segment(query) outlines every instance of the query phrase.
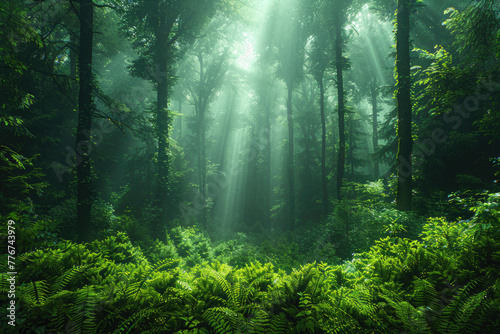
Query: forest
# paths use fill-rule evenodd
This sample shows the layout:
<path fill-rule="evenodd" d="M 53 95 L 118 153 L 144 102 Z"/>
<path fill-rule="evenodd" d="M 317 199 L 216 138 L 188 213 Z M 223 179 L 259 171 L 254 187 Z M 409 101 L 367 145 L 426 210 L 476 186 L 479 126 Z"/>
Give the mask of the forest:
<path fill-rule="evenodd" d="M 500 1 L 490 0 L 4 0 L 0 1 L 0 274 L 1 330 L 6 333 L 341 333 L 500 333 Z"/>

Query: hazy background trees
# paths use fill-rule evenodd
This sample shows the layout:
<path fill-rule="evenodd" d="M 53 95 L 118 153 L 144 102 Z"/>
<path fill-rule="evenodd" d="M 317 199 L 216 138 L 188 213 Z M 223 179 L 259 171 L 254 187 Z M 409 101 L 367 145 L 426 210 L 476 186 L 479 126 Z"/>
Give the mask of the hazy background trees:
<path fill-rule="evenodd" d="M 147 1 L 115 2 L 108 6 L 94 5 L 93 48 L 85 47 L 80 26 L 87 14 L 69 3 L 46 0 L 28 6 L 9 1 L 1 6 L 7 23 L 2 25 L 2 78 L 4 102 L 2 109 L 5 173 L 19 176 L 17 184 L 3 180 L 6 189 L 30 184 L 30 201 L 44 213 L 55 212 L 62 217 L 64 233 L 90 239 L 109 229 L 109 214 L 139 239 L 162 237 L 166 229 L 179 225 L 197 224 L 204 230 L 221 236 L 244 230 L 292 231 L 335 217 L 333 236 L 350 240 L 362 226 L 353 219 L 357 210 L 359 183 L 381 180 L 386 195 L 406 211 L 413 196 L 417 211 L 429 209 L 428 196 L 444 199 L 444 193 L 471 187 L 485 187 L 495 175 L 494 141 L 496 113 L 487 112 L 496 106 L 494 78 L 496 74 L 496 6 L 485 0 L 472 5 L 462 0 L 452 7 L 450 2 L 401 2 L 409 16 L 397 27 L 391 22 L 398 8 L 398 1 L 255 1 L 247 4 L 236 1 Z M 398 143 L 406 143 L 404 168 L 413 173 L 414 185 L 397 191 Z M 406 102 L 411 93 L 411 112 L 395 102 L 404 82 Z M 436 78 L 441 73 L 461 79 L 452 85 Z M 474 101 L 466 98 L 478 85 L 480 94 Z M 78 128 L 78 110 L 88 110 L 84 120 Z M 92 51 L 92 75 L 84 68 Z M 396 71 L 402 57 L 413 62 Z M 409 52 L 396 59 L 397 45 Z M 458 164 L 457 146 L 466 161 Z M 481 67 L 476 59 L 482 59 L 489 66 Z M 44 195 L 33 196 L 45 186 Z M 80 44 L 86 56 L 78 56 Z M 464 24 L 466 18 L 478 25 Z"/>
<path fill-rule="evenodd" d="M 422 332 L 429 333 L 498 332 L 499 223 L 500 129 L 500 10 L 497 0 L 329 0 L 227 0 L 27 1 L 5 0 L 0 3 L 0 219 L 7 224 L 0 237 L 9 247 L 4 257 L 19 273 L 2 272 L 2 276 L 16 276 L 16 324 L 12 332 L 125 332 L 312 332 Z"/>

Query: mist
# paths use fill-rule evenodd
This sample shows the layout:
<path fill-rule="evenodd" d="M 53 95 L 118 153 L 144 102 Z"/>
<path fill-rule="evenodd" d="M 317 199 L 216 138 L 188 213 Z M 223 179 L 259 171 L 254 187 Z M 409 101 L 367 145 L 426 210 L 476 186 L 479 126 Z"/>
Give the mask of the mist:
<path fill-rule="evenodd" d="M 1 296 L 8 308 L 0 324 L 6 333 L 469 333 L 498 333 L 500 236 L 499 186 L 500 166 L 500 8 L 495 0 L 202 0 L 25 1 L 7 0 L 0 3 L 0 214 L 0 240 L 4 241 Z"/>

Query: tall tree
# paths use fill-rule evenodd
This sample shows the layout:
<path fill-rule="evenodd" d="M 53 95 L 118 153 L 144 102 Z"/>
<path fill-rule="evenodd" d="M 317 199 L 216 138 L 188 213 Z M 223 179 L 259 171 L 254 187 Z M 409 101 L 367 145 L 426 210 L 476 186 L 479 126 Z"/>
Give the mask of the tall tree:
<path fill-rule="evenodd" d="M 378 149 L 378 108 L 378 101 L 379 91 L 378 82 L 375 76 L 370 82 L 370 99 L 372 106 L 372 142 L 374 155 L 373 162 L 373 176 L 375 180 L 380 176 L 379 163 L 378 159 L 376 156 Z"/>
<path fill-rule="evenodd" d="M 156 201 L 156 207 L 159 209 L 160 215 L 159 219 L 155 221 L 152 230 L 155 235 L 163 236 L 162 231 L 166 226 L 168 191 L 169 155 L 168 156 L 169 144 L 169 126 L 168 103 L 169 74 L 171 58 L 171 44 L 176 40 L 171 40 L 169 35 L 175 24 L 176 18 L 170 16 L 171 9 L 169 4 L 160 3 L 158 7 L 158 17 L 154 31 L 156 42 L 156 52 L 153 57 L 157 72 L 155 75 L 157 93 L 156 118 L 156 133 L 158 140 L 157 167 L 157 184 L 155 197 Z"/>
<path fill-rule="evenodd" d="M 12 211 L 19 211 L 20 203 L 32 201 L 29 197 L 33 190 L 40 190 L 47 185 L 33 181 L 45 175 L 33 164 L 36 155 L 25 148 L 29 146 L 29 139 L 34 137 L 32 133 L 33 129 L 28 127 L 30 119 L 36 118 L 31 112 L 33 105 L 32 93 L 29 89 L 37 78 L 29 72 L 34 57 L 30 51 L 39 49 L 42 44 L 42 38 L 32 23 L 26 6 L 20 2 L 12 0 L 0 2 L 0 129 L 0 203 L 0 215 L 7 215 Z"/>
<path fill-rule="evenodd" d="M 271 15 L 269 19 L 262 25 L 258 35 L 255 51 L 258 56 L 251 77 L 251 85 L 255 94 L 255 99 L 256 117 L 255 115 L 252 132 L 258 136 L 260 135 L 264 144 L 264 150 L 258 150 L 259 156 L 257 160 L 261 163 L 259 176 L 262 181 L 260 182 L 261 212 L 262 222 L 271 223 L 271 211 L 273 198 L 272 175 L 272 157 L 274 153 L 271 140 L 272 130 L 272 122 L 277 101 L 277 96 L 276 79 L 273 74 L 275 63 L 274 55 L 273 53 L 274 49 L 269 47 L 273 42 L 277 21 L 276 15 Z M 271 9 L 273 4 L 270 4 Z"/>
<path fill-rule="evenodd" d="M 421 50 L 419 59 L 412 62 L 412 67 L 422 64 L 423 69 L 414 74 L 414 79 L 418 80 L 414 86 L 412 103 L 413 123 L 417 124 L 412 134 L 416 139 L 413 146 L 413 187 L 418 188 L 419 196 L 412 198 L 412 210 L 419 212 L 427 212 L 435 210 L 437 193 L 447 194 L 460 190 L 486 189 L 497 184 L 498 172 L 494 175 L 496 157 L 500 156 L 500 113 L 494 112 L 500 103 L 497 80 L 500 70 L 500 63 L 498 59 L 500 52 L 500 39 L 496 38 L 500 33 L 500 11 L 494 9 L 495 0 L 481 0 L 483 1 L 461 3 L 461 7 L 448 8 L 442 16 L 450 38 L 447 42 L 432 52 Z M 412 31 L 416 31 L 417 27 L 412 27 Z"/>
<path fill-rule="evenodd" d="M 330 56 L 329 52 L 331 48 L 326 30 L 322 25 L 322 21 L 320 17 L 315 17 L 318 22 L 315 26 L 311 47 L 309 54 L 309 60 L 311 64 L 311 71 L 319 89 L 319 100 L 321 123 L 321 161 L 322 213 L 325 218 L 328 214 L 328 187 L 327 180 L 326 157 L 326 126 L 325 103 L 325 97 L 324 76 L 330 62 Z"/>
<path fill-rule="evenodd" d="M 93 110 L 92 89 L 93 91 L 92 64 L 94 6 L 92 0 L 81 0 L 79 9 L 80 27 L 80 33 L 79 56 L 78 58 L 80 79 L 79 84 L 79 104 L 78 123 L 76 137 L 76 151 L 81 157 L 81 161 L 77 166 L 77 232 L 79 241 L 84 242 L 90 241 L 92 233 L 91 219 L 92 201 L 92 183 L 91 162 L 89 153 L 91 152 L 90 139 L 88 136 L 91 132 L 91 127 Z"/>
<path fill-rule="evenodd" d="M 299 221 L 317 221 L 321 215 L 317 205 L 322 196 L 318 191 L 321 181 L 321 170 L 318 164 L 320 153 L 319 147 L 316 136 L 320 127 L 320 116 L 317 112 L 319 89 L 316 81 L 311 76 L 306 76 L 297 89 L 294 100 L 296 129 L 295 147 L 297 151 L 296 156 L 297 165 L 296 169 L 297 179 L 297 216 Z"/>
<path fill-rule="evenodd" d="M 411 159 L 412 143 L 411 123 L 412 119 L 411 90 L 410 61 L 410 0 L 398 0 L 397 21 L 396 46 L 397 96 L 398 124 L 398 151 L 397 155 L 398 173 L 398 179 L 396 205 L 398 210 L 407 211 L 411 211 L 412 183 L 412 163 Z"/>
<path fill-rule="evenodd" d="M 158 213 L 158 217 L 152 221 L 151 232 L 153 236 L 163 238 L 164 230 L 167 226 L 167 214 L 169 183 L 169 130 L 170 118 L 168 112 L 169 90 L 172 86 L 173 80 L 172 66 L 175 62 L 182 42 L 190 42 L 206 21 L 215 13 L 218 0 L 195 0 L 191 1 L 177 0 L 137 0 L 125 4 L 124 29 L 133 41 L 133 46 L 140 53 L 140 57 L 134 62 L 131 68 L 133 75 L 152 81 L 155 85 L 156 91 L 156 135 L 158 140 L 156 188 L 154 205 Z"/>
<path fill-rule="evenodd" d="M 330 38 L 333 42 L 335 57 L 335 64 L 337 92 L 337 107 L 339 127 L 339 144 L 337 164 L 337 199 L 342 200 L 342 186 L 344 178 L 345 168 L 345 158 L 346 144 L 345 127 L 346 99 L 344 85 L 344 70 L 348 69 L 348 60 L 344 55 L 346 39 L 344 35 L 345 26 L 348 19 L 349 11 L 353 11 L 353 0 L 336 0 L 331 2 L 327 1 L 325 3 L 324 12 L 330 14 L 330 24 L 327 26 L 330 33 Z"/>
<path fill-rule="evenodd" d="M 264 51 L 258 53 L 260 57 L 257 63 L 258 68 L 253 72 L 252 82 L 253 90 L 255 93 L 255 101 L 256 115 L 252 124 L 252 131 L 255 135 L 255 139 L 263 139 L 264 146 L 263 150 L 258 150 L 259 158 L 254 160 L 260 163 L 259 177 L 263 181 L 259 181 L 260 187 L 259 197 L 261 198 L 261 213 L 262 221 L 269 222 L 271 210 L 272 190 L 271 182 L 272 178 L 272 151 L 271 138 L 272 130 L 271 126 L 274 107 L 276 103 L 275 82 L 272 74 L 273 70 L 272 63 L 269 59 L 269 54 Z M 255 180 L 249 180 L 249 182 L 255 182 Z"/>
<path fill-rule="evenodd" d="M 345 118 L 346 108 L 345 103 L 344 74 L 344 70 L 348 68 L 347 58 L 344 57 L 345 38 L 343 32 L 347 21 L 348 11 L 352 3 L 352 0 L 336 0 L 332 5 L 329 12 L 332 13 L 333 24 L 332 27 L 332 40 L 334 38 L 336 79 L 337 91 L 337 104 L 339 131 L 339 144 L 337 164 L 337 199 L 342 200 L 342 189 L 345 171 L 345 157 L 346 147 L 345 124 Z"/>
<path fill-rule="evenodd" d="M 292 3 L 285 7 L 281 7 L 281 10 L 278 22 L 282 32 L 276 36 L 277 59 L 278 64 L 277 69 L 277 75 L 284 81 L 287 91 L 286 105 L 287 115 L 288 139 L 287 147 L 288 147 L 287 168 L 288 192 L 288 199 L 286 204 L 288 209 L 287 226 L 284 228 L 289 229 L 293 228 L 295 217 L 294 150 L 294 131 L 292 101 L 294 88 L 301 81 L 303 74 L 304 50 L 305 40 L 303 32 L 303 24 L 297 3 Z M 274 11 L 278 11 L 278 7 L 276 6 Z M 279 0 L 275 5 L 280 5 Z"/>
<path fill-rule="evenodd" d="M 202 211 L 201 224 L 205 229 L 207 222 L 207 175 L 207 156 L 206 152 L 207 146 L 206 141 L 207 131 L 208 113 L 210 104 L 223 83 L 224 76 L 228 69 L 229 49 L 223 46 L 224 41 L 218 31 L 224 29 L 224 19 L 221 17 L 216 17 L 206 29 L 206 33 L 204 38 L 197 41 L 192 50 L 192 58 L 197 67 L 192 71 L 197 74 L 192 82 L 185 84 L 195 110 L 195 133 L 198 151 L 198 180 L 199 192 L 203 201 L 205 201 Z"/>

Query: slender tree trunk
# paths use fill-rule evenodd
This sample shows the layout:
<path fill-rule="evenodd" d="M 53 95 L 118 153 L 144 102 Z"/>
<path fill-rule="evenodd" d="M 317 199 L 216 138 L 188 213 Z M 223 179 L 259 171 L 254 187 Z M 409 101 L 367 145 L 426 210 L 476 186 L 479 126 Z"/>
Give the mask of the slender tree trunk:
<path fill-rule="evenodd" d="M 204 88 L 203 85 L 205 81 L 204 66 L 204 59 L 201 51 L 198 55 L 200 70 L 199 74 L 200 78 L 198 105 L 199 146 L 198 168 L 199 174 L 199 190 L 201 198 L 204 202 L 202 211 L 201 224 L 203 228 L 207 228 L 207 222 L 206 187 L 206 123 L 205 119 L 206 103 L 207 98 L 205 98 Z"/>
<path fill-rule="evenodd" d="M 200 189 L 201 195 L 204 202 L 202 213 L 202 222 L 201 220 L 202 225 L 206 230 L 207 226 L 207 212 L 206 177 L 206 133 L 205 110 L 205 106 L 203 106 L 200 115 L 200 181 L 201 179 Z"/>
<path fill-rule="evenodd" d="M 344 176 L 345 156 L 346 145 L 345 136 L 345 109 L 344 100 L 343 77 L 343 67 L 344 65 L 343 56 L 342 24 L 339 18 L 336 21 L 336 61 L 337 81 L 338 101 L 339 135 L 339 153 L 337 163 L 337 199 L 342 200 L 342 189 Z"/>
<path fill-rule="evenodd" d="M 70 67 L 70 76 L 73 80 L 77 78 L 77 69 L 78 53 L 76 50 L 76 40 L 75 42 L 76 36 L 72 33 L 70 33 L 69 55 Z"/>
<path fill-rule="evenodd" d="M 201 107 L 200 107 L 198 102 L 197 113 L 197 132 L 196 136 L 198 151 L 197 161 L 198 169 L 198 191 L 201 196 L 202 192 L 202 156 L 201 147 L 202 141 L 201 136 L 202 136 L 201 132 L 202 124 L 200 112 Z"/>
<path fill-rule="evenodd" d="M 303 183 L 303 186 L 298 190 L 299 196 L 299 207 L 298 211 L 299 213 L 298 217 L 299 221 L 306 221 L 310 219 L 311 215 L 310 213 L 314 212 L 314 203 L 312 200 L 315 188 L 313 190 L 313 182 L 311 172 L 312 157 L 311 146 L 312 141 L 311 136 L 311 124 L 306 121 L 301 127 L 303 132 L 304 144 L 304 155 L 305 159 L 303 167 L 303 175 L 299 176 Z M 309 105 L 314 105 L 311 100 Z"/>
<path fill-rule="evenodd" d="M 287 110 L 288 132 L 288 172 L 288 179 L 289 211 L 288 224 L 287 229 L 293 229 L 294 225 L 295 213 L 295 207 L 294 184 L 294 138 L 293 127 L 292 110 L 292 95 L 293 89 L 291 83 L 287 85 L 288 90 L 287 103 Z"/>
<path fill-rule="evenodd" d="M 267 222 L 270 222 L 271 212 L 271 196 L 272 192 L 271 183 L 272 164 L 271 157 L 272 159 L 271 146 L 271 112 L 270 99 L 265 108 L 264 123 L 265 139 L 266 143 L 265 154 L 265 182 L 264 186 L 265 192 L 265 196 L 264 200 L 265 206 L 264 210 L 265 212 L 265 218 Z"/>
<path fill-rule="evenodd" d="M 222 129 L 226 129 L 223 132 L 218 145 L 217 156 L 218 169 L 221 178 L 218 179 L 217 183 L 219 187 L 226 188 L 229 184 L 229 178 L 226 173 L 227 163 L 226 159 L 230 149 L 231 129 L 233 129 L 233 122 L 234 114 L 237 98 L 235 93 L 233 93 L 228 96 L 224 106 L 224 114 L 225 112 L 224 120 L 222 124 Z M 225 206 L 226 202 L 224 198 L 218 198 L 220 200 L 214 199 L 214 203 L 213 212 L 218 213 L 225 212 L 227 211 Z"/>
<path fill-rule="evenodd" d="M 398 89 L 397 95 L 398 113 L 398 151 L 397 155 L 398 173 L 398 180 L 396 204 L 398 210 L 407 211 L 411 211 L 412 183 L 412 167 L 411 156 L 412 146 L 411 123 L 412 114 L 411 97 L 410 55 L 410 9 L 409 0 L 398 0 L 397 27 L 397 53 L 396 58 Z"/>
<path fill-rule="evenodd" d="M 179 99 L 179 119 L 179 131 L 178 129 L 179 136 L 179 140 L 181 140 L 183 135 L 183 118 L 182 111 L 183 103 L 182 99 Z"/>
<path fill-rule="evenodd" d="M 322 144 L 321 149 L 321 169 L 322 191 L 322 205 L 323 217 L 326 218 L 328 214 L 328 194 L 327 183 L 326 160 L 326 128 L 325 105 L 324 101 L 325 99 L 325 94 L 323 80 L 322 76 L 318 81 L 320 92 L 320 103 L 321 125 L 322 132 L 321 135 L 321 140 Z"/>
<path fill-rule="evenodd" d="M 371 83 L 371 91 L 372 113 L 372 139 L 374 155 L 378 150 L 378 100 L 377 102 L 378 95 L 378 91 L 377 82 L 375 78 Z M 379 168 L 379 163 L 378 161 L 374 156 L 373 161 L 373 168 L 374 180 L 378 179 L 380 173 Z"/>
<path fill-rule="evenodd" d="M 349 139 L 349 162 L 348 162 L 350 173 L 349 177 L 352 181 L 354 178 L 354 128 L 354 121 L 351 116 L 348 119 L 349 129 L 348 133 Z"/>
<path fill-rule="evenodd" d="M 350 227 L 350 207 L 347 207 L 346 210 L 345 222 L 346 232 L 346 240 L 348 247 L 350 243 L 350 237 L 349 233 Z"/>
<path fill-rule="evenodd" d="M 202 227 L 206 229 L 206 184 L 205 186 L 206 180 L 206 170 L 205 151 L 206 153 L 205 144 L 205 123 L 203 105 L 201 95 L 198 100 L 197 113 L 197 133 L 198 155 L 198 190 L 200 198 L 199 199 L 202 209 L 200 222 Z"/>
<path fill-rule="evenodd" d="M 169 146 L 169 128 L 168 105 L 168 66 L 167 62 L 168 56 L 168 29 L 164 17 L 160 17 L 158 29 L 156 32 L 158 46 L 157 65 L 158 73 L 154 73 L 157 81 L 157 109 L 156 120 L 158 143 L 157 173 L 156 204 L 159 214 L 159 218 L 153 221 L 152 232 L 153 238 L 165 239 L 165 232 L 167 225 L 168 184 L 169 160 L 168 154 Z"/>
<path fill-rule="evenodd" d="M 233 121 L 234 115 L 233 111 L 235 110 L 236 102 L 236 94 L 231 94 L 228 98 L 224 107 L 226 115 L 223 122 L 223 129 L 227 129 L 227 131 L 224 131 L 221 138 L 219 147 L 218 152 L 219 159 L 218 161 L 220 173 L 224 173 L 226 166 L 226 155 L 230 148 L 229 143 L 230 145 L 230 133 L 233 126 Z"/>
<path fill-rule="evenodd" d="M 90 134 L 93 110 L 92 91 L 92 59 L 93 37 L 93 4 L 91 0 L 80 0 L 80 39 L 79 60 L 80 78 L 78 123 L 76 137 L 76 152 L 81 158 L 80 164 L 77 163 L 77 233 L 79 242 L 86 242 L 90 241 L 92 236 L 91 213 L 93 200 L 92 191 L 92 180 L 90 154 L 92 150 Z"/>

